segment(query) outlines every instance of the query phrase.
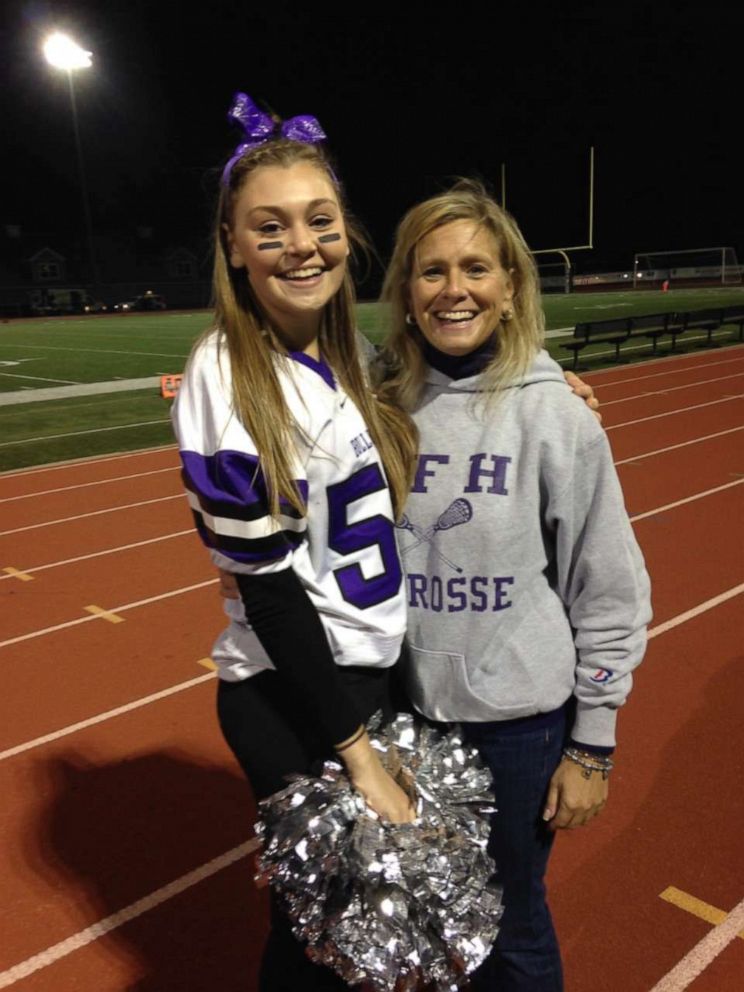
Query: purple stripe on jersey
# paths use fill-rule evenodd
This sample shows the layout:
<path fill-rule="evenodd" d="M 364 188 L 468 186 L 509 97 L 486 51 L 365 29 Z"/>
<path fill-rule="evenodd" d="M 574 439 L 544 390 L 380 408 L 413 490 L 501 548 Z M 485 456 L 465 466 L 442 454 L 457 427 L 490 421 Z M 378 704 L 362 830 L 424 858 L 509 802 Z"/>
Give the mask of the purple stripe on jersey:
<path fill-rule="evenodd" d="M 326 383 L 331 389 L 336 390 L 336 384 L 331 370 L 327 363 L 323 360 L 317 360 L 308 355 L 303 352 L 298 351 L 288 352 L 288 357 L 317 373 Z"/>
<path fill-rule="evenodd" d="M 223 535 L 215 532 L 207 525 L 199 512 L 192 510 L 195 526 L 204 544 L 238 563 L 251 564 L 272 561 L 283 557 L 290 551 L 298 547 L 304 539 L 304 532 L 297 533 L 289 531 L 283 531 L 260 538 L 249 539 Z"/>
<path fill-rule="evenodd" d="M 184 485 L 196 495 L 203 510 L 214 516 L 245 521 L 260 519 L 269 514 L 269 500 L 264 476 L 257 457 L 243 452 L 224 450 L 210 456 L 205 456 L 193 451 L 181 451 Z M 284 500 L 280 500 L 280 512 L 295 519 L 299 516 L 296 510 Z M 303 501 L 307 503 L 308 487 L 306 480 L 295 480 Z"/>

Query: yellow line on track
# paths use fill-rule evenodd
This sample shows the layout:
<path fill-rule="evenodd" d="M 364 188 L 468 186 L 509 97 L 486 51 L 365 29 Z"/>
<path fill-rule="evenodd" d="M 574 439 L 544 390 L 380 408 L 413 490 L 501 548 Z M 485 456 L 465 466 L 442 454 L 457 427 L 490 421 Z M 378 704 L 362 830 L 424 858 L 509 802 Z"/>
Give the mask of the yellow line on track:
<path fill-rule="evenodd" d="M 33 576 L 16 568 L 8 566 L 1 570 L 9 576 L 16 578 L 24 582 L 31 581 L 33 580 Z"/>
<path fill-rule="evenodd" d="M 114 613 L 95 605 L 90 605 L 83 607 L 86 611 L 107 621 L 114 624 L 124 622 L 124 618 Z"/>
<path fill-rule="evenodd" d="M 722 924 L 728 917 L 727 913 L 697 898 L 674 887 L 670 886 L 660 894 L 660 898 L 697 917 L 714 926 Z M 738 933 L 738 937 L 744 940 L 744 931 Z"/>

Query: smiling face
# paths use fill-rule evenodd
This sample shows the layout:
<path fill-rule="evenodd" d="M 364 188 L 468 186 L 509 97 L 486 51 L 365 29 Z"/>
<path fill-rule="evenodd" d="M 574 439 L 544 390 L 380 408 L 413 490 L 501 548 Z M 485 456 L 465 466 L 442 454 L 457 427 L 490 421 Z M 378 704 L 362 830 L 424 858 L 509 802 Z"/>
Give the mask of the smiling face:
<path fill-rule="evenodd" d="M 263 166 L 251 173 L 236 198 L 230 224 L 225 226 L 230 266 L 244 269 L 256 299 L 268 317 L 293 348 L 314 350 L 323 309 L 343 285 L 349 248 L 342 211 L 332 183 L 322 170 L 307 162 L 298 162 L 289 166 Z"/>
<path fill-rule="evenodd" d="M 503 313 L 509 309 L 513 296 L 513 288 L 510 276 L 500 263 L 498 245 L 489 232 L 471 220 L 457 220 L 430 231 L 416 246 L 413 269 L 409 285 L 409 302 L 417 325 L 428 342 L 439 351 L 452 356 L 466 355 L 483 345 L 498 326 Z"/>

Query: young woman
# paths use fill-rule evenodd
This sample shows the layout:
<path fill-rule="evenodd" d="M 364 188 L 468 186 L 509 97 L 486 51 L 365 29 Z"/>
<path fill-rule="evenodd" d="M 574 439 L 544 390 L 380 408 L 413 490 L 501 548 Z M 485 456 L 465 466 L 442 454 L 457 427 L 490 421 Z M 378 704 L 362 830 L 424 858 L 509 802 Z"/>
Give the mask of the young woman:
<path fill-rule="evenodd" d="M 626 514 L 607 439 L 592 413 L 572 398 L 561 370 L 542 349 L 543 322 L 534 263 L 516 225 L 477 183 L 466 182 L 413 208 L 401 222 L 384 290 L 392 305 L 392 328 L 387 347 L 387 378 L 379 393 L 412 413 L 420 434 L 418 467 L 402 523 L 400 550 L 406 571 L 409 645 L 408 689 L 415 706 L 432 720 L 461 722 L 491 768 L 498 810 L 493 819 L 491 846 L 504 892 L 505 911 L 495 948 L 473 982 L 473 988 L 493 992 L 558 992 L 562 987 L 560 955 L 545 898 L 544 874 L 555 829 L 587 823 L 605 804 L 617 711 L 630 691 L 632 670 L 642 659 L 650 611 L 648 578 Z"/>
<path fill-rule="evenodd" d="M 241 599 L 231 603 L 232 621 L 211 654 L 219 668 L 218 711 L 223 733 L 260 799 L 285 786 L 287 774 L 311 772 L 335 751 L 372 808 L 397 823 L 414 817 L 408 798 L 382 767 L 365 734 L 364 723 L 379 708 L 389 712 L 387 676 L 399 653 L 405 626 L 405 605 L 392 521 L 407 492 L 414 448 L 408 418 L 372 399 L 358 355 L 348 257 L 360 239 L 344 207 L 339 186 L 316 137 L 323 135 L 314 119 L 302 118 L 279 126 L 240 95 L 232 112 L 246 126 L 247 140 L 226 168 L 218 208 L 214 278 L 215 322 L 193 349 L 173 412 L 187 492 L 198 530 L 216 564 L 236 577 Z M 282 918 L 276 915 L 262 966 L 261 990 L 344 988 L 329 971 L 308 963 Z"/>

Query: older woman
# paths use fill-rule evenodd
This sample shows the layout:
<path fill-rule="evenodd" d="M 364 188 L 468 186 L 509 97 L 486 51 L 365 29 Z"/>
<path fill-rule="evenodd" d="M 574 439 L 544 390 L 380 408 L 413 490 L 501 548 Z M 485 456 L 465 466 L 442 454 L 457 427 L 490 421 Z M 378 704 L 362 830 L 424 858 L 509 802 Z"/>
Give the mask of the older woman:
<path fill-rule="evenodd" d="M 631 671 L 642 659 L 650 611 L 648 578 L 628 520 L 606 437 L 594 416 L 571 396 L 561 369 L 542 351 L 543 323 L 535 266 L 517 227 L 477 183 L 461 182 L 449 191 L 412 208 L 400 224 L 384 291 L 393 309 L 382 395 L 412 412 L 420 433 L 418 469 L 402 522 L 400 546 L 407 582 L 409 666 L 408 689 L 415 706 L 432 720 L 461 722 L 492 770 L 498 810 L 493 819 L 491 846 L 504 892 L 505 913 L 495 949 L 474 980 L 474 988 L 503 992 L 553 992 L 562 988 L 560 955 L 545 897 L 544 875 L 555 829 L 585 824 L 605 806 L 617 712 L 631 688 Z"/>

